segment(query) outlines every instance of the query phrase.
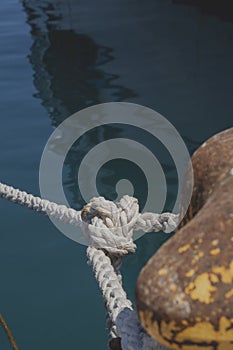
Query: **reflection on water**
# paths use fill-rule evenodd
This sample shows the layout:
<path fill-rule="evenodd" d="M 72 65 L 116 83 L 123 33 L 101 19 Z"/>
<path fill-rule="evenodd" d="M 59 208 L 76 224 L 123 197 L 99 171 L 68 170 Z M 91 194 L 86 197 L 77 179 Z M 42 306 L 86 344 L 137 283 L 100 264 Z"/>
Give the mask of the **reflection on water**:
<path fill-rule="evenodd" d="M 77 33 L 72 29 L 61 29 L 62 14 L 59 11 L 59 5 L 48 1 L 38 2 L 28 1 L 24 0 L 23 4 L 31 30 L 33 41 L 29 58 L 34 71 L 34 84 L 37 90 L 35 97 L 41 99 L 43 105 L 47 110 L 52 122 L 52 126 L 57 126 L 67 117 L 81 109 L 109 100 L 114 101 L 122 101 L 136 95 L 133 91 L 115 83 L 117 75 L 106 72 L 103 68 L 104 64 L 114 59 L 114 55 L 112 48 L 105 47 L 98 45 L 93 39 L 86 35 Z M 85 204 L 77 186 L 77 168 L 83 158 L 90 148 L 107 138 L 103 127 L 99 127 L 94 135 L 87 134 L 71 148 L 64 164 L 64 185 L 67 195 L 72 202 L 72 206 L 79 208 Z M 115 127 L 110 127 L 110 129 L 115 136 L 119 133 L 119 128 Z M 69 140 L 69 135 L 62 135 L 62 142 L 66 142 L 66 136 Z M 109 192 L 106 188 L 103 183 L 102 189 L 106 195 Z M 109 171 L 103 171 L 103 178 L 108 177 Z M 70 129 L 70 134 L 74 131 Z M 59 149 L 59 144 L 55 146 Z"/>
<path fill-rule="evenodd" d="M 232 40 L 232 26 L 220 21 L 231 20 L 232 11 L 227 0 L 220 2 L 207 0 L 201 1 L 185 0 L 147 1 L 145 5 L 135 1 L 133 7 L 129 7 L 129 1 L 120 2 L 116 5 L 107 5 L 106 0 L 101 0 L 101 6 L 97 6 L 94 1 L 52 1 L 22 0 L 33 41 L 29 58 L 34 72 L 34 82 L 37 92 L 34 96 L 40 99 L 55 127 L 71 114 L 84 108 L 101 102 L 126 100 L 151 106 L 170 117 L 171 122 L 178 126 L 191 153 L 197 148 L 203 138 L 232 124 L 230 113 L 231 109 L 232 81 L 229 74 L 233 61 Z M 122 127 L 112 127 L 107 130 L 103 127 L 97 128 L 95 134 L 89 132 L 71 148 L 64 165 L 64 184 L 73 206 L 82 205 L 83 201 L 77 187 L 77 173 L 78 167 L 85 154 L 94 146 L 104 140 L 122 135 Z M 102 177 L 99 183 L 100 192 L 111 199 L 115 197 L 115 187 L 109 188 L 109 180 L 117 170 L 107 166 L 100 173 Z M 170 202 L 174 199 L 176 177 L 172 168 L 173 164 L 165 158 L 161 163 L 169 180 Z M 225 113 L 225 120 L 221 122 L 219 115 Z M 146 185 L 139 190 L 146 192 Z M 62 135 L 64 143 L 67 135 Z M 129 170 L 124 175 L 129 178 Z M 127 168 L 122 163 L 121 168 Z M 217 16 L 213 21 L 212 15 Z"/>
<path fill-rule="evenodd" d="M 155 104 L 174 117 L 174 121 L 185 131 L 185 141 L 191 153 L 201 144 L 197 140 L 200 133 L 206 134 L 202 131 L 220 124 L 211 118 L 218 109 L 229 108 L 230 81 L 227 67 L 230 63 L 229 55 L 233 53 L 229 47 L 231 29 L 223 26 L 224 30 L 214 34 L 215 22 L 204 21 L 208 13 L 230 21 L 229 1 L 222 2 L 205 0 L 195 2 L 191 0 L 150 1 L 144 6 L 136 2 L 130 15 L 127 7 L 120 2 L 119 6 L 101 7 L 101 11 L 91 0 L 89 5 L 81 1 L 49 1 L 23 0 L 24 9 L 27 14 L 27 21 L 30 26 L 33 42 L 29 58 L 34 72 L 34 82 L 37 92 L 34 96 L 40 99 L 55 127 L 71 114 L 86 107 L 102 102 L 127 100 L 135 102 Z M 87 152 L 97 144 L 110 138 L 122 136 L 122 127 L 111 127 L 107 130 L 103 127 L 96 128 L 95 134 L 89 132 L 71 148 L 64 165 L 64 185 L 69 199 L 76 208 L 81 207 L 84 203 L 77 185 L 77 173 L 80 163 Z M 118 178 L 117 167 L 105 165 L 100 173 L 99 185 L 100 193 L 110 199 L 114 199 L 116 194 L 114 184 L 109 187 L 110 178 Z M 175 195 L 176 183 L 176 174 L 172 169 L 173 165 L 165 156 L 161 163 L 169 181 L 170 206 Z M 108 45 L 101 45 L 90 35 L 80 30 L 85 13 L 89 14 L 84 28 L 93 32 L 99 28 L 103 31 L 100 37 Z M 190 12 L 179 12 L 179 8 L 187 8 L 183 5 L 198 6 L 204 16 L 200 16 L 195 9 L 190 17 L 190 23 L 184 15 L 188 16 Z M 217 52 L 217 43 L 221 44 L 221 50 L 227 53 L 226 58 Z M 133 83 L 134 91 L 118 81 Z M 122 76 L 114 73 L 119 64 Z M 126 170 L 124 177 L 131 179 L 130 171 Z M 225 89 L 215 87 L 222 84 L 225 76 Z M 199 131 L 193 139 L 193 126 Z M 140 187 L 140 192 L 146 191 L 146 185 Z M 64 143 L 68 135 L 62 135 Z M 203 29 L 208 29 L 204 37 Z M 121 168 L 126 169 L 122 162 Z M 98 19 L 95 23 L 95 14 Z M 107 22 L 101 23 L 104 18 Z M 145 86 L 143 91 L 140 85 Z M 114 23 L 115 13 L 117 19 Z M 75 132 L 71 129 L 69 133 Z"/>
<path fill-rule="evenodd" d="M 24 0 L 23 5 L 28 16 L 27 21 L 31 28 L 33 43 L 31 49 L 31 53 L 29 57 L 34 71 L 34 83 L 38 92 L 35 96 L 41 99 L 43 104 L 46 108 L 52 120 L 52 125 L 56 126 L 62 122 L 66 117 L 86 107 L 103 102 L 110 99 L 113 101 L 121 101 L 136 95 L 134 92 L 116 83 L 117 75 L 106 72 L 101 68 L 104 64 L 114 59 L 112 48 L 104 47 L 97 45 L 92 38 L 86 35 L 77 33 L 71 29 L 61 29 L 62 14 L 59 11 L 59 6 L 49 1 L 42 1 L 36 2 Z"/>

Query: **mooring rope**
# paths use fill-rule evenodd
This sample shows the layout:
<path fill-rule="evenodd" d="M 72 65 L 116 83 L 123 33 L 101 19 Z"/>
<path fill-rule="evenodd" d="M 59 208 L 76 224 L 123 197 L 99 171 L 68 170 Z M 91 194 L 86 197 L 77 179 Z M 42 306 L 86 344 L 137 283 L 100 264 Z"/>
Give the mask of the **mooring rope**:
<path fill-rule="evenodd" d="M 133 242 L 133 231 L 142 230 L 145 232 L 157 232 L 162 231 L 168 234 L 176 229 L 179 218 L 178 215 L 170 213 L 157 214 L 148 212 L 144 213 L 139 213 L 139 207 L 137 199 L 126 195 L 117 203 L 112 202 L 102 197 L 96 197 L 91 199 L 90 203 L 85 206 L 82 211 L 77 211 L 64 205 L 60 205 L 32 195 L 20 190 L 4 184 L 0 183 L 0 196 L 8 200 L 27 207 L 43 214 L 48 215 L 65 223 L 80 227 L 88 245 L 93 246 L 97 248 L 104 249 L 113 254 L 123 255 L 135 252 L 135 245 Z"/>
<path fill-rule="evenodd" d="M 145 232 L 155 232 L 162 231 L 166 233 L 170 233 L 176 229 L 179 219 L 179 215 L 168 213 L 159 214 L 151 213 L 140 213 L 137 199 L 127 195 L 123 196 L 119 202 L 115 203 L 108 200 L 102 197 L 95 197 L 80 211 L 42 199 L 4 184 L 0 183 L 0 196 L 10 201 L 22 205 L 66 223 L 80 227 L 82 233 L 88 244 L 87 253 L 89 263 L 92 267 L 103 296 L 108 313 L 111 337 L 121 337 L 121 350 L 166 350 L 167 348 L 159 344 L 148 335 L 143 329 L 130 301 L 127 297 L 122 285 L 122 278 L 120 272 L 121 259 L 124 256 L 135 252 L 136 246 L 133 241 L 133 232 L 137 230 L 142 230 Z"/>
<path fill-rule="evenodd" d="M 109 316 L 113 324 L 116 326 L 117 334 L 121 339 L 121 346 L 123 350 L 168 350 L 165 346 L 159 344 L 146 333 L 142 327 L 136 313 L 133 309 L 131 301 L 128 298 L 122 286 L 112 265 L 110 257 L 107 256 L 105 252 L 94 247 L 88 247 L 87 250 L 88 263 L 92 266 L 96 280 L 101 290 Z"/>

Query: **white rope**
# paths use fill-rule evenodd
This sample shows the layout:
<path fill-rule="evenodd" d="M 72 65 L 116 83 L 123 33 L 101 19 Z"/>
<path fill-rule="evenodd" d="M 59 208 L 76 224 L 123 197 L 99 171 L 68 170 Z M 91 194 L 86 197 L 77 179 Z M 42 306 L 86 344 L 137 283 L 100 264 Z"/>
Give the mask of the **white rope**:
<path fill-rule="evenodd" d="M 111 320 L 116 326 L 118 336 L 121 337 L 121 342 L 122 350 L 167 350 L 167 348 L 161 345 L 151 338 L 148 334 L 144 332 L 136 313 L 133 309 L 131 301 L 127 297 L 125 292 L 115 272 L 110 259 L 103 251 L 92 247 L 87 247 L 87 254 L 89 263 L 92 267 L 97 281 L 100 288 Z"/>
<path fill-rule="evenodd" d="M 106 327 L 108 330 L 109 335 L 108 340 L 108 350 L 112 350 L 112 342 L 116 341 L 118 337 L 118 343 L 120 342 L 120 338 L 118 334 L 116 324 L 112 321 L 110 316 L 108 312 L 106 314 Z M 120 269 L 122 265 L 122 257 L 116 256 L 110 256 L 111 264 L 117 277 L 120 284 L 122 284 L 122 277 Z M 113 344 L 113 349 L 117 348 L 115 344 L 115 348 Z"/>
<path fill-rule="evenodd" d="M 168 233 L 175 230 L 179 219 L 178 215 L 170 213 L 157 214 L 151 213 L 139 213 L 139 207 L 137 199 L 126 195 L 117 203 L 109 201 L 102 197 L 93 198 L 90 203 L 85 206 L 82 211 L 77 211 L 71 208 L 48 201 L 19 190 L 7 185 L 0 183 L 0 196 L 14 202 L 59 220 L 65 223 L 80 227 L 88 245 L 107 250 L 110 253 L 122 256 L 134 252 L 136 247 L 133 241 L 133 231 L 142 230 L 145 232 L 157 232 L 161 231 Z"/>
<path fill-rule="evenodd" d="M 57 204 L 34 196 L 18 189 L 15 189 L 14 187 L 3 184 L 0 181 L 0 197 L 4 198 L 10 201 L 27 207 L 43 214 L 48 215 L 65 223 L 77 226 L 79 226 L 82 224 L 81 213 L 71 208 L 67 208 L 66 206 Z"/>
<path fill-rule="evenodd" d="M 79 226 L 89 246 L 87 249 L 88 260 L 94 271 L 95 276 L 103 295 L 108 313 L 108 320 L 110 331 L 110 336 L 114 338 L 120 337 L 122 350 L 167 350 L 167 348 L 159 344 L 144 332 L 136 313 L 133 309 L 131 301 L 127 299 L 126 293 L 122 287 L 122 277 L 120 272 L 121 260 L 123 256 L 134 252 L 136 247 L 133 241 L 133 234 L 134 230 L 142 230 L 145 232 L 154 232 L 163 231 L 167 233 L 174 231 L 178 225 L 179 216 L 171 213 L 156 214 L 152 213 L 139 213 L 139 207 L 137 199 L 126 195 L 117 203 L 112 202 L 100 197 L 93 198 L 90 203 L 85 206 L 81 212 L 31 195 L 7 185 L 0 183 L 0 196 L 9 200 L 50 216 L 72 225 Z"/>

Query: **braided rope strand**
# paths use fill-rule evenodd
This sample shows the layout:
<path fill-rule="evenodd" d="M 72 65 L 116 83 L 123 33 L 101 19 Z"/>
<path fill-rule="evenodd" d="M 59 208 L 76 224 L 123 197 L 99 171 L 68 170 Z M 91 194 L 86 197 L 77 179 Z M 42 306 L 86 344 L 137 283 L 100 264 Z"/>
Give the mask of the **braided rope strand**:
<path fill-rule="evenodd" d="M 159 214 L 151 213 L 139 213 L 139 207 L 137 199 L 126 195 L 122 197 L 120 201 L 116 203 L 109 201 L 102 197 L 93 198 L 81 211 L 77 211 L 71 208 L 48 201 L 19 190 L 7 185 L 0 183 L 0 197 L 29 208 L 41 213 L 60 220 L 65 223 L 80 227 L 83 235 L 89 246 L 87 249 L 88 263 L 92 266 L 96 280 L 102 292 L 108 314 L 107 319 L 109 327 L 110 339 L 115 340 L 120 339 L 122 350 L 169 350 L 151 338 L 143 329 L 135 311 L 122 286 L 122 277 L 120 269 L 123 256 L 135 252 L 136 246 L 133 241 L 133 234 L 134 230 L 142 230 L 145 232 L 155 232 L 162 231 L 169 233 L 175 229 L 179 220 L 179 215 L 168 213 Z"/>
<path fill-rule="evenodd" d="M 116 325 L 117 332 L 121 339 L 122 350 L 168 350 L 167 348 L 161 345 L 151 338 L 148 334 L 144 332 L 136 313 L 133 309 L 131 301 L 129 300 L 119 280 L 109 257 L 101 250 L 92 247 L 88 247 L 87 250 L 88 263 L 93 269 L 96 280 L 101 290 L 109 316 L 113 324 Z"/>
<path fill-rule="evenodd" d="M 77 211 L 64 205 L 60 205 L 32 195 L 20 190 L 4 184 L 0 183 L 0 197 L 21 205 L 61 221 L 81 228 L 84 237 L 88 245 L 107 250 L 109 253 L 121 256 L 126 255 L 130 253 L 134 253 L 136 247 L 133 241 L 133 231 L 138 230 L 142 230 L 145 232 L 157 232 L 162 230 L 166 233 L 174 231 L 177 226 L 179 219 L 179 215 L 171 213 L 155 214 L 157 213 L 139 213 L 139 207 L 137 199 L 126 195 L 117 203 L 109 201 L 102 197 L 95 198 L 91 199 L 90 203 L 85 206 L 82 211 Z"/>
<path fill-rule="evenodd" d="M 112 342 L 117 341 L 118 344 L 120 341 L 120 338 L 117 329 L 116 324 L 113 323 L 107 311 L 106 316 L 106 326 L 109 331 L 109 335 L 108 342 L 109 350 L 111 350 L 111 346 Z M 122 277 L 120 269 L 122 265 L 122 257 L 110 256 L 109 256 L 112 265 L 114 269 L 114 271 L 117 277 L 120 284 L 122 285 Z M 118 348 L 120 348 L 119 343 L 118 346 Z M 115 350 L 116 346 L 116 344 L 114 348 Z"/>
<path fill-rule="evenodd" d="M 10 201 L 21 205 L 46 215 L 50 216 L 63 222 L 71 225 L 80 226 L 82 223 L 81 212 L 75 210 L 71 208 L 69 208 L 64 205 L 59 205 L 53 202 L 43 199 L 34 196 L 18 189 L 15 189 L 14 187 L 3 184 L 0 181 L 0 197 L 4 198 Z"/>

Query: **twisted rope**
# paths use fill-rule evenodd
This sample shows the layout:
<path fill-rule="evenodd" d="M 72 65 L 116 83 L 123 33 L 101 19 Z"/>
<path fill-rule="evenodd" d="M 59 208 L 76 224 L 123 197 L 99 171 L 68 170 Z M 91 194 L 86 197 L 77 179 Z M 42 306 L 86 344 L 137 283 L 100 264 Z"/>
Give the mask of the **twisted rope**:
<path fill-rule="evenodd" d="M 88 247 L 87 250 L 88 263 L 92 266 L 96 280 L 101 290 L 109 316 L 112 321 L 116 326 L 118 336 L 121 337 L 121 344 L 122 350 L 168 350 L 166 347 L 161 345 L 151 338 L 143 329 L 138 318 L 136 313 L 133 309 L 131 301 L 129 300 L 123 288 L 111 263 L 111 259 L 101 250 L 97 249 L 94 247 Z"/>
<path fill-rule="evenodd" d="M 100 197 L 91 199 L 90 203 L 85 206 L 82 211 L 77 211 L 64 205 L 59 205 L 50 201 L 36 197 L 28 193 L 4 184 L 0 183 L 0 197 L 4 198 L 10 201 L 24 206 L 68 224 L 80 227 L 84 237 L 88 245 L 101 249 L 105 249 L 109 253 L 122 256 L 130 253 L 134 253 L 136 247 L 133 241 L 133 231 L 142 230 L 145 232 L 157 232 L 161 231 L 168 233 L 174 231 L 178 224 L 179 216 L 175 214 L 169 213 L 158 214 L 152 213 L 139 213 L 139 206 L 136 198 L 125 195 L 117 204 Z"/>
<path fill-rule="evenodd" d="M 116 324 L 112 321 L 110 316 L 107 311 L 106 316 L 106 328 L 109 330 L 108 345 L 109 346 L 108 350 L 111 350 L 113 345 L 113 349 L 120 348 L 120 338 L 118 333 L 117 330 Z M 120 284 L 122 285 L 122 277 L 120 269 L 122 265 L 122 257 L 114 256 L 109 256 L 110 260 L 111 260 L 111 264 L 117 277 Z"/>
<path fill-rule="evenodd" d="M 136 246 L 133 241 L 133 234 L 134 230 L 142 230 L 145 232 L 154 232 L 163 231 L 167 233 L 174 231 L 177 226 L 180 216 L 170 213 L 157 214 L 153 213 L 139 213 L 139 207 L 137 199 L 127 195 L 123 196 L 119 202 L 115 203 L 109 201 L 102 197 L 95 197 L 80 211 L 42 199 L 4 184 L 0 183 L 0 197 L 4 198 L 18 204 L 22 205 L 66 223 L 80 227 L 83 235 L 89 246 L 87 250 L 88 261 L 94 271 L 95 277 L 102 292 L 105 303 L 108 313 L 107 319 L 110 332 L 110 337 L 113 339 L 121 338 L 121 346 L 122 350 L 167 350 L 167 348 L 161 345 L 151 338 L 143 329 L 130 301 L 127 297 L 122 285 L 122 277 L 120 272 L 121 260 L 124 255 L 134 253 Z"/>
<path fill-rule="evenodd" d="M 68 208 L 64 205 L 59 205 L 50 201 L 36 197 L 26 192 L 7 185 L 0 182 L 0 197 L 4 198 L 10 201 L 21 205 L 43 214 L 59 220 L 65 223 L 70 224 L 76 226 L 80 226 L 82 222 L 80 214 L 82 213 L 70 208 Z"/>

